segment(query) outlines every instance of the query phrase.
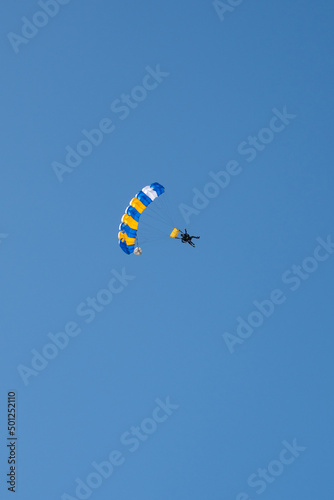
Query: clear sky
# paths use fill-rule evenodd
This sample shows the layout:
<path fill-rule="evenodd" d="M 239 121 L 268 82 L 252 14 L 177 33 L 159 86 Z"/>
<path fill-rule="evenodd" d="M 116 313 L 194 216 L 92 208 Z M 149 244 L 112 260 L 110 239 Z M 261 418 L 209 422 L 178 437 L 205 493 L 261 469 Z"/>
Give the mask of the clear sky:
<path fill-rule="evenodd" d="M 0 226 L 1 304 L 0 499 L 12 498 L 8 489 L 7 392 L 16 391 L 15 487 L 17 500 L 134 500 L 267 500 L 331 498 L 333 494 L 333 287 L 334 269 L 333 186 L 333 33 L 334 9 L 332 1 L 274 0 L 212 2 L 208 1 L 59 1 L 12 1 L 1 5 L 1 139 Z M 130 199 L 145 185 L 161 182 L 173 224 L 161 226 L 165 238 L 142 245 L 143 256 L 125 255 L 117 245 L 118 224 Z M 202 237 L 194 249 L 168 237 L 174 224 Z"/>

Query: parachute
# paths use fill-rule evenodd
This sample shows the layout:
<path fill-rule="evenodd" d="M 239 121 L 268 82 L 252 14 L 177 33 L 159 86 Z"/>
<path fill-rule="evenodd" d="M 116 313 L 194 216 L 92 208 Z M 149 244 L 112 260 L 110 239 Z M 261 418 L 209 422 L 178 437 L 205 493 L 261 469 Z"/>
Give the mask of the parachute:
<path fill-rule="evenodd" d="M 180 230 L 176 228 L 174 228 L 170 235 L 170 237 L 174 238 L 178 238 L 177 237 L 180 232 Z"/>
<path fill-rule="evenodd" d="M 148 206 L 162 194 L 165 192 L 165 188 L 159 183 L 155 182 L 148 186 L 143 187 L 131 200 L 122 217 L 118 235 L 119 243 L 120 248 L 127 254 L 135 253 L 135 255 L 141 255 L 142 251 L 140 247 L 136 247 L 137 233 L 139 220 L 142 213 Z"/>

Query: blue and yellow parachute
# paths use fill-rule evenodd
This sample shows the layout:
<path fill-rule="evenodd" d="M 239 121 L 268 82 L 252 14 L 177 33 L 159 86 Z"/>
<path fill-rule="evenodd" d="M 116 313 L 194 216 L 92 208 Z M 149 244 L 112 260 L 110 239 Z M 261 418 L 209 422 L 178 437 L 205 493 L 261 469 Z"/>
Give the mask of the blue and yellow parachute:
<path fill-rule="evenodd" d="M 145 209 L 158 197 L 165 192 L 165 188 L 159 183 L 155 182 L 148 186 L 146 186 L 132 198 L 129 205 L 126 209 L 121 221 L 119 228 L 119 235 L 118 233 L 119 244 L 121 248 L 126 254 L 132 254 L 135 250 L 135 244 L 137 237 L 138 224 L 140 216 Z"/>

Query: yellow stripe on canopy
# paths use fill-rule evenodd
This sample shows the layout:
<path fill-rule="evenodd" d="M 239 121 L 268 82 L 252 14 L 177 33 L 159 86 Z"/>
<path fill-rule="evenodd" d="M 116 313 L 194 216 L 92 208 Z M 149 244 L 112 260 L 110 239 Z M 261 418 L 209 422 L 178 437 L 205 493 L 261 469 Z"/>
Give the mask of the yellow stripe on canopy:
<path fill-rule="evenodd" d="M 130 238 L 125 232 L 121 231 L 120 231 L 118 235 L 118 238 L 123 241 L 125 241 L 127 245 L 134 245 L 135 243 L 135 238 Z"/>
<path fill-rule="evenodd" d="M 130 206 L 134 207 L 139 213 L 142 213 L 143 211 L 146 207 L 138 198 L 133 198 L 130 202 Z"/>
<path fill-rule="evenodd" d="M 131 229 L 133 229 L 137 230 L 138 228 L 138 221 L 135 221 L 130 215 L 126 214 L 124 214 L 121 220 L 123 222 L 128 225 Z"/>

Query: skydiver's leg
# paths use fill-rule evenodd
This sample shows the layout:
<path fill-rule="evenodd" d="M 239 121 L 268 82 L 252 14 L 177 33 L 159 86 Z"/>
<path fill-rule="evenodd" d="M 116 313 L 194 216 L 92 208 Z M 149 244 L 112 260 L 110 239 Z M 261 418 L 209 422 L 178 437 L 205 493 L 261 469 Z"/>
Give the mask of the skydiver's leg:
<path fill-rule="evenodd" d="M 200 236 L 196 237 L 198 236 L 192 236 L 192 238 L 199 239 L 200 239 Z"/>

